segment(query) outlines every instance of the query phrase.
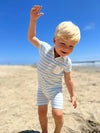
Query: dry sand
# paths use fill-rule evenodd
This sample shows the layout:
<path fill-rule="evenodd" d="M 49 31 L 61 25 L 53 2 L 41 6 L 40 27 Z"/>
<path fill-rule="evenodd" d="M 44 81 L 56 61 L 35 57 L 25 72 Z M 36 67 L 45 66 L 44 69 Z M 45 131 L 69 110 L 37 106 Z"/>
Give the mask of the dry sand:
<path fill-rule="evenodd" d="M 37 110 L 36 100 L 37 86 L 38 88 L 37 81 L 37 68 L 35 68 L 31 66 L 0 66 L 0 133 L 40 133 L 41 129 L 39 124 Z M 73 109 L 72 105 L 70 102 L 69 95 L 64 82 L 63 80 L 64 103 L 64 108 L 63 112 L 65 121 L 61 133 L 100 133 L 100 126 L 97 126 L 95 122 L 100 121 L 100 68 L 98 67 L 88 67 L 90 68 L 84 67 L 86 68 L 78 67 L 74 67 L 72 73 L 73 81 L 74 79 L 75 91 L 78 105 L 77 109 Z M 51 110 L 51 105 L 49 104 L 48 116 L 49 126 L 48 124 L 49 132 L 49 133 L 53 133 L 54 127 L 54 121 L 52 117 Z"/>

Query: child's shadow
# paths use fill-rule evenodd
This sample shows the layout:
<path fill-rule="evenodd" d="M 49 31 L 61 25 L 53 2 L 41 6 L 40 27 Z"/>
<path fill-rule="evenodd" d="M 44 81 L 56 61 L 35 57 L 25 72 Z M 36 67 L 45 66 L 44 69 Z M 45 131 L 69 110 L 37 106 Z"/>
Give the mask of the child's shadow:
<path fill-rule="evenodd" d="M 29 130 L 24 130 L 26 131 L 17 132 L 20 133 L 41 133 L 39 131 Z"/>

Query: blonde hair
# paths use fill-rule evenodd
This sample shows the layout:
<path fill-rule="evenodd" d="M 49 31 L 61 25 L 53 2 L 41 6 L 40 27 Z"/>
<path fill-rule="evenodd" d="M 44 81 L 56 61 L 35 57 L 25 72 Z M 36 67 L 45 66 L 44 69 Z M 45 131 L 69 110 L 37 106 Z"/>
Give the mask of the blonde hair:
<path fill-rule="evenodd" d="M 80 31 L 78 27 L 79 26 L 77 26 L 71 22 L 69 21 L 65 21 L 61 23 L 57 26 L 55 33 L 55 39 L 56 39 L 60 38 L 66 41 L 71 40 L 76 41 L 76 43 L 78 43 L 80 39 Z"/>

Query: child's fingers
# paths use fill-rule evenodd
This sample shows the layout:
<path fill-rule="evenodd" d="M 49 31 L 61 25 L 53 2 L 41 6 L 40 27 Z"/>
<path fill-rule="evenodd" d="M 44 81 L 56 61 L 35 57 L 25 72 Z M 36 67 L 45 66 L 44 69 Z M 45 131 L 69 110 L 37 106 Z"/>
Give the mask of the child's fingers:
<path fill-rule="evenodd" d="M 74 106 L 75 109 L 77 106 L 77 104 L 75 100 L 73 107 Z"/>
<path fill-rule="evenodd" d="M 74 107 L 75 109 L 77 107 L 77 103 L 75 99 L 72 98 L 71 100 L 72 104 Z"/>
<path fill-rule="evenodd" d="M 31 10 L 31 14 L 38 14 L 37 9 L 36 8 L 32 8 Z"/>
<path fill-rule="evenodd" d="M 38 7 L 36 11 L 37 11 L 37 13 L 41 10 L 42 6 L 41 6 L 39 7 Z"/>
<path fill-rule="evenodd" d="M 39 16 L 39 17 L 43 15 L 44 15 L 44 13 L 40 13 Z"/>
<path fill-rule="evenodd" d="M 32 8 L 30 14 L 33 15 L 31 14 L 36 14 L 36 9 Z"/>
<path fill-rule="evenodd" d="M 32 11 L 36 11 L 37 13 L 41 10 L 42 6 L 37 6 L 35 5 L 32 9 Z"/>
<path fill-rule="evenodd" d="M 38 5 L 34 5 L 33 8 L 39 8 L 41 6 Z"/>

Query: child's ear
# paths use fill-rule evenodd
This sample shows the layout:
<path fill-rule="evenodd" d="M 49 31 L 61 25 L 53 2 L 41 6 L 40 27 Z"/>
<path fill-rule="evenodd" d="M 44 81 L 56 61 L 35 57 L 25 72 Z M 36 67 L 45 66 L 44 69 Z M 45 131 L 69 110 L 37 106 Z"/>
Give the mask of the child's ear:
<path fill-rule="evenodd" d="M 53 39 L 53 43 L 55 44 L 55 36 Z"/>

